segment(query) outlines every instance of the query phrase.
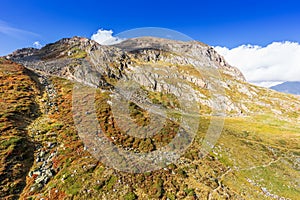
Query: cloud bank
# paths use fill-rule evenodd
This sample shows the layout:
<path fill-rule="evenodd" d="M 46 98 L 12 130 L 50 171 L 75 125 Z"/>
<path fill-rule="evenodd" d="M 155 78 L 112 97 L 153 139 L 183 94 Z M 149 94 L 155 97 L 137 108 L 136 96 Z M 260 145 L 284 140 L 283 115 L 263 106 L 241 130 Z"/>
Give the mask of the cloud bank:
<path fill-rule="evenodd" d="M 123 39 L 116 37 L 112 36 L 113 32 L 112 30 L 107 30 L 99 29 L 96 33 L 92 35 L 91 39 L 96 41 L 98 43 L 102 45 L 111 45 L 119 43 L 123 41 L 125 39 Z"/>
<path fill-rule="evenodd" d="M 228 63 L 239 68 L 243 73 L 248 81 L 260 85 L 264 86 L 269 87 L 276 84 L 287 81 L 300 81 L 300 44 L 295 42 L 274 42 L 265 47 L 254 45 L 244 45 L 231 49 L 224 47 L 214 47 L 217 52 L 221 55 L 224 56 Z"/>

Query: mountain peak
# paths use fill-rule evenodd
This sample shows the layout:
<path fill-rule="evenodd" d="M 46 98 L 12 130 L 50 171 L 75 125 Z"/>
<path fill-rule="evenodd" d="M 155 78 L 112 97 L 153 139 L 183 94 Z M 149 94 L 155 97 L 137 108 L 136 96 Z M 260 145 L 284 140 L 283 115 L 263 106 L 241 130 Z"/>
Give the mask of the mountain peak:
<path fill-rule="evenodd" d="M 76 36 L 71 38 L 64 38 L 54 43 L 48 44 L 39 50 L 37 49 L 30 48 L 18 50 L 7 56 L 10 59 L 24 64 L 25 62 L 32 67 L 36 67 L 36 65 L 31 65 L 30 63 L 49 60 L 66 59 L 83 58 L 96 51 L 106 58 L 110 62 L 121 60 L 125 57 L 131 55 L 136 54 L 136 56 L 144 54 L 151 59 L 152 57 L 159 56 L 152 62 L 155 62 L 161 59 L 166 59 L 175 64 L 194 64 L 210 67 L 219 68 L 227 74 L 231 76 L 235 76 L 236 79 L 245 81 L 245 79 L 241 72 L 236 68 L 228 64 L 223 57 L 218 54 L 212 47 L 197 41 L 188 41 L 188 42 L 152 37 L 142 37 L 129 39 L 114 45 L 101 45 L 94 41 L 83 37 Z M 167 58 L 161 56 L 160 52 L 168 53 Z"/>
<path fill-rule="evenodd" d="M 273 89 L 277 91 L 291 94 L 300 95 L 300 81 L 287 81 L 289 82 L 285 82 L 278 85 L 272 86 L 271 89 Z"/>

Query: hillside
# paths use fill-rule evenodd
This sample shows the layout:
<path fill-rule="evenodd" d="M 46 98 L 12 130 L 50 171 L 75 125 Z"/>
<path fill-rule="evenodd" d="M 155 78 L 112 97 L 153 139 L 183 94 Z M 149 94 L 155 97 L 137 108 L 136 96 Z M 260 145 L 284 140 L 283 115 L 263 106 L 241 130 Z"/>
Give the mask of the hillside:
<path fill-rule="evenodd" d="M 231 66 L 209 46 L 199 42 L 182 42 L 150 37 L 130 39 L 114 46 L 102 46 L 86 38 L 74 37 L 49 44 L 39 50 L 30 48 L 18 50 L 0 60 L 1 85 L 0 138 L 1 167 L 0 172 L 0 198 L 9 199 L 258 199 L 297 199 L 300 194 L 300 97 L 281 93 L 247 83 L 239 70 Z M 126 155 L 103 148 L 99 151 L 95 145 L 107 144 L 105 138 L 113 145 L 126 150 Z M 152 158 L 160 158 L 164 161 L 147 162 L 148 154 Z M 166 154 L 155 153 L 165 148 L 169 150 Z M 134 155 L 143 155 L 142 159 L 136 160 Z M 181 155 L 173 157 L 173 152 Z M 178 138 L 179 133 L 186 136 Z M 91 111 L 89 105 L 95 105 Z M 121 101 L 125 96 L 128 101 Z"/>
<path fill-rule="evenodd" d="M 30 169 L 34 161 L 34 153 L 35 145 L 29 137 L 26 127 L 36 118 L 40 115 L 38 106 L 35 100 L 35 96 L 38 96 L 41 92 L 36 81 L 34 73 L 18 64 L 2 59 L 0 61 L 0 111 L 0 158 L 0 198 L 6 197 L 14 199 L 19 194 L 20 194 L 25 186 L 26 176 Z"/>

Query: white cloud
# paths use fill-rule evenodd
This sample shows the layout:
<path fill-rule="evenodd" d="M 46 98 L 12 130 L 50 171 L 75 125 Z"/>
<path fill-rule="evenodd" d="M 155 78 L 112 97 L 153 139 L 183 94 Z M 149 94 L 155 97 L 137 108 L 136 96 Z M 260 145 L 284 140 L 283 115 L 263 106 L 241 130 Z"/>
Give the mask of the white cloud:
<path fill-rule="evenodd" d="M 119 43 L 123 41 L 125 39 L 123 39 L 116 37 L 112 36 L 113 32 L 112 30 L 107 30 L 99 29 L 96 33 L 92 35 L 91 39 L 96 41 L 98 43 L 104 45 L 111 45 Z"/>
<path fill-rule="evenodd" d="M 280 81 L 261 81 L 263 82 L 260 81 L 258 82 L 252 82 L 253 84 L 263 87 L 267 87 L 267 88 L 280 84 L 284 82 Z"/>
<path fill-rule="evenodd" d="M 39 41 L 35 41 L 33 44 L 33 47 L 36 48 L 40 49 L 42 46 L 40 42 Z"/>
<path fill-rule="evenodd" d="M 267 86 L 272 85 L 279 82 L 290 81 L 300 81 L 300 44 L 295 42 L 274 42 L 265 47 L 254 45 L 244 45 L 231 49 L 224 47 L 215 47 L 215 50 L 220 54 L 225 57 L 228 63 L 239 68 L 243 73 L 248 81 L 251 82 Z"/>

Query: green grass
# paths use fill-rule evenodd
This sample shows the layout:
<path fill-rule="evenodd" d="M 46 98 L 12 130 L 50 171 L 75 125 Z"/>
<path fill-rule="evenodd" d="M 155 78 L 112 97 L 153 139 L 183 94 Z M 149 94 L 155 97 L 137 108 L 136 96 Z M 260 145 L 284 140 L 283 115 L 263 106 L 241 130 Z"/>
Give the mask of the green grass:
<path fill-rule="evenodd" d="M 241 186 L 246 183 L 246 178 L 249 178 L 257 183 L 262 187 L 266 187 L 270 192 L 280 196 L 292 198 L 300 194 L 300 190 L 295 188 L 293 180 L 297 180 L 300 177 L 298 173 L 287 161 L 293 159 L 292 155 L 297 156 L 292 150 L 300 152 L 299 143 L 300 137 L 299 132 L 299 128 L 295 127 L 291 121 L 290 123 L 278 120 L 269 116 L 256 116 L 258 117 L 240 118 L 230 118 L 226 119 L 223 134 L 216 145 L 222 149 L 215 148 L 218 160 L 226 166 L 230 166 L 234 171 L 235 175 L 241 177 L 238 180 L 239 184 L 231 178 L 227 178 L 225 182 L 238 190 L 242 190 L 254 195 L 252 192 Z M 278 159 L 278 161 L 272 164 L 268 165 L 270 163 Z"/>
<path fill-rule="evenodd" d="M 76 182 L 71 185 L 70 186 L 66 191 L 68 194 L 73 195 L 77 195 L 79 192 L 81 188 L 81 185 L 78 183 Z"/>
<path fill-rule="evenodd" d="M 5 149 L 12 145 L 14 146 L 18 143 L 22 141 L 22 139 L 24 138 L 20 137 L 14 136 L 16 137 L 10 137 L 10 138 L 0 142 L 0 147 L 1 149 Z"/>
<path fill-rule="evenodd" d="M 87 53 L 83 50 L 77 47 L 74 47 L 70 50 L 69 50 L 72 54 L 68 57 L 78 59 L 85 58 L 87 55 Z"/>
<path fill-rule="evenodd" d="M 116 182 L 117 178 L 118 177 L 112 176 L 110 178 L 105 185 L 107 190 L 111 190 Z"/>
<path fill-rule="evenodd" d="M 137 199 L 137 195 L 136 194 L 132 192 L 129 192 L 124 195 L 124 200 L 133 200 Z"/>

